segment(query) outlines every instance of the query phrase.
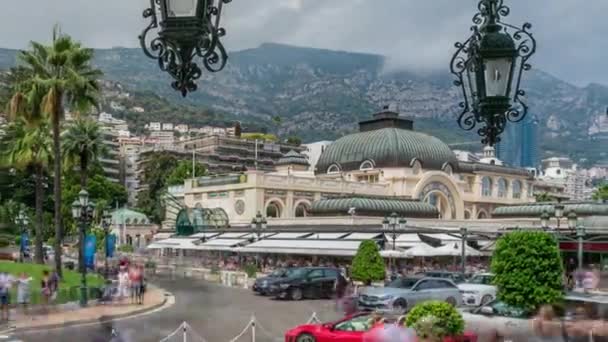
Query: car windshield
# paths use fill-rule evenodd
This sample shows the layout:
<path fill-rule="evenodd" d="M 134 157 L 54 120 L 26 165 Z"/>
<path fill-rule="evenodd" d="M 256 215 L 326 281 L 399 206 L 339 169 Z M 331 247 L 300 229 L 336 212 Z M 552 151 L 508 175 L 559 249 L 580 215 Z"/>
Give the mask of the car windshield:
<path fill-rule="evenodd" d="M 487 305 L 487 307 L 492 307 L 494 316 L 499 316 L 513 318 L 526 319 L 532 316 L 532 313 L 526 309 L 514 307 L 506 304 L 506 303 L 499 301 L 494 301 Z M 473 313 L 482 314 L 481 310 L 483 307 L 474 311 Z"/>
<path fill-rule="evenodd" d="M 270 274 L 270 277 L 283 277 L 287 275 L 288 271 L 287 269 L 278 269 L 274 271 Z"/>
<path fill-rule="evenodd" d="M 392 281 L 386 285 L 386 287 L 395 288 L 410 288 L 414 286 L 417 282 L 420 279 L 412 278 L 399 278 Z"/>
<path fill-rule="evenodd" d="M 489 275 L 474 275 L 467 283 L 476 284 L 491 285 L 492 283 L 493 277 Z"/>
<path fill-rule="evenodd" d="M 371 327 L 371 323 L 372 315 L 360 315 L 336 324 L 334 328 L 335 330 L 342 331 L 363 332 L 368 331 Z"/>

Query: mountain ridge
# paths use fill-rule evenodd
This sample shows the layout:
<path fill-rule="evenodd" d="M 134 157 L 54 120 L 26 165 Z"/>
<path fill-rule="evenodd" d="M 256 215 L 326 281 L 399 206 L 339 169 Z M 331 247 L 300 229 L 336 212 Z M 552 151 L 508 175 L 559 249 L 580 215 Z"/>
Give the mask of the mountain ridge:
<path fill-rule="evenodd" d="M 108 78 L 138 92 L 153 92 L 176 106 L 204 108 L 217 113 L 227 113 L 230 119 L 255 123 L 281 135 L 298 135 L 306 141 L 336 138 L 354 131 L 359 120 L 367 118 L 384 105 L 395 104 L 403 115 L 415 118 L 419 129 L 437 136 L 449 143 L 480 140 L 474 133 L 459 130 L 455 122 L 461 97 L 447 68 L 439 71 L 405 70 L 385 72 L 386 57 L 380 55 L 300 47 L 275 43 L 263 43 L 258 47 L 230 53 L 228 64 L 222 72 L 214 74 L 205 73 L 199 81 L 199 90 L 184 99 L 171 88 L 169 76 L 159 70 L 156 61 L 149 59 L 137 48 L 117 48 L 96 50 L 95 62 Z M 544 156 L 568 155 L 578 162 L 587 163 L 608 158 L 598 141 L 608 141 L 608 122 L 604 123 L 605 108 L 608 103 L 608 87 L 600 84 L 590 84 L 584 87 L 573 85 L 539 69 L 534 69 L 527 73 L 523 83 L 531 113 L 539 119 L 541 149 L 545 151 Z M 0 49 L 0 69 L 14 65 L 15 50 Z M 179 119 L 179 113 L 167 116 L 168 121 Z M 272 119 L 277 116 L 283 119 L 279 126 Z M 216 120 L 223 115 L 214 115 Z"/>

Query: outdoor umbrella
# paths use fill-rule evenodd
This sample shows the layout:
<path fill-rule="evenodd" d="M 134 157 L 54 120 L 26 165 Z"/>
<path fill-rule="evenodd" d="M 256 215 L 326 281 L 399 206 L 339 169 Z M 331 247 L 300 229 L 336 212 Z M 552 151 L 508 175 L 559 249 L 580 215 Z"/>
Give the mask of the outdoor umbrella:
<path fill-rule="evenodd" d="M 409 249 L 405 251 L 404 255 L 411 257 L 429 257 L 436 256 L 435 248 L 427 244 L 423 243 L 420 244 Z"/>
<path fill-rule="evenodd" d="M 435 253 L 434 256 L 461 256 L 462 252 L 461 243 L 459 242 L 451 242 L 445 245 L 434 249 Z M 465 253 L 466 257 L 477 256 L 482 256 L 483 254 L 477 250 L 465 244 Z"/>

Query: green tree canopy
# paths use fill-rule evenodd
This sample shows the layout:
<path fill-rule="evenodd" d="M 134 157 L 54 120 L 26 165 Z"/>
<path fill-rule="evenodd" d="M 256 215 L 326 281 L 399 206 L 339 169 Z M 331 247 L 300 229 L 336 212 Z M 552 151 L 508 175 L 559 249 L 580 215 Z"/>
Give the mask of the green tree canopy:
<path fill-rule="evenodd" d="M 164 152 L 153 153 L 146 157 L 148 161 L 144 167 L 142 183 L 147 186 L 146 190 L 141 192 L 138 197 L 138 208 L 149 217 L 152 222 L 158 223 L 162 222 L 164 215 L 161 199 L 167 186 L 167 179 L 168 177 L 167 170 L 174 170 L 178 164 L 178 159 L 172 154 Z"/>
<path fill-rule="evenodd" d="M 268 141 L 274 142 L 278 140 L 277 136 L 273 134 L 257 133 L 242 133 L 241 137 L 245 139 L 251 140 Z"/>
<path fill-rule="evenodd" d="M 107 153 L 107 148 L 103 141 L 101 128 L 97 122 L 89 119 L 78 118 L 73 124 L 72 123 L 62 135 L 63 141 L 63 155 L 66 160 L 69 167 L 78 166 L 80 171 L 81 180 L 80 182 L 82 187 L 86 187 L 88 170 L 89 166 L 97 162 L 99 158 Z"/>
<path fill-rule="evenodd" d="M 302 144 L 302 140 L 299 137 L 295 136 L 291 136 L 286 139 L 286 142 L 289 144 L 300 146 Z"/>
<path fill-rule="evenodd" d="M 608 183 L 605 183 L 601 185 L 594 191 L 593 198 L 595 200 L 608 201 Z"/>
<path fill-rule="evenodd" d="M 494 282 L 498 289 L 497 297 L 508 304 L 517 307 L 533 310 L 544 304 L 555 304 L 563 298 L 563 268 L 562 259 L 558 249 L 556 239 L 548 233 L 537 231 L 517 231 L 506 234 L 497 241 L 495 250 L 492 258 L 491 269 L 495 275 Z"/>
<path fill-rule="evenodd" d="M 383 258 L 380 254 L 378 246 L 376 242 L 372 240 L 364 240 L 360 245 L 352 263 L 352 276 L 353 280 L 360 281 L 367 285 L 368 285 L 375 281 L 381 281 L 385 279 L 385 266 Z"/>
<path fill-rule="evenodd" d="M 183 185 L 185 180 L 192 178 L 192 161 L 182 160 L 177 163 L 177 164 L 169 173 L 166 180 L 166 186 Z M 203 176 L 207 174 L 207 170 L 205 165 L 199 163 L 195 163 L 195 176 L 198 177 Z"/>

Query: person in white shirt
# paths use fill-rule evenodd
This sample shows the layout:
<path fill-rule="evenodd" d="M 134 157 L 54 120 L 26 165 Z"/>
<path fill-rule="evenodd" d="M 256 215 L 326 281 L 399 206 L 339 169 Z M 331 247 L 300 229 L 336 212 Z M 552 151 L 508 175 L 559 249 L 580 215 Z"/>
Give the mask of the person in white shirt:
<path fill-rule="evenodd" d="M 130 296 L 129 291 L 129 275 L 126 269 L 121 269 L 121 270 L 118 277 L 118 296 L 121 301 L 125 298 L 127 298 Z"/>
<path fill-rule="evenodd" d="M 0 275 L 0 293 L 1 315 L 0 319 L 7 321 L 9 320 L 9 313 L 10 295 L 9 291 L 14 280 L 12 276 L 5 272 L 1 272 Z"/>

